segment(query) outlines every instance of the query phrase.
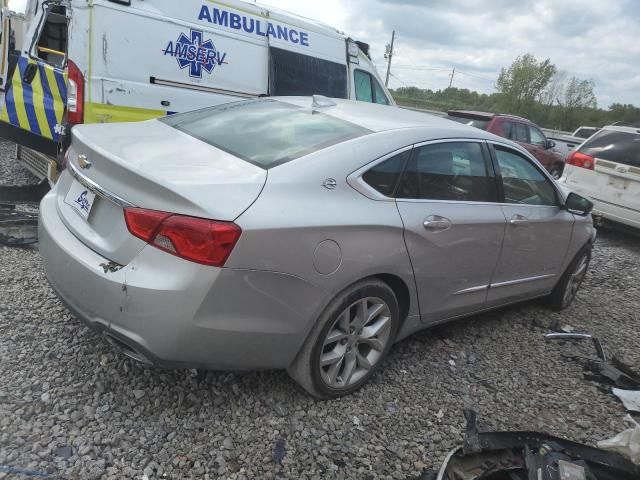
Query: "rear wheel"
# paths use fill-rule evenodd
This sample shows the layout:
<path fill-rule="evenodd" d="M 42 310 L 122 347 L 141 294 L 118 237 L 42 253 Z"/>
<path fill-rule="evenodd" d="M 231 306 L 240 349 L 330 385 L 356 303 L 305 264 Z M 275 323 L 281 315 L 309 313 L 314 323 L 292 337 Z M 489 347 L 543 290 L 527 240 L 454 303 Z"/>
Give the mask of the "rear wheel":
<path fill-rule="evenodd" d="M 347 289 L 335 298 L 320 317 L 288 372 L 308 393 L 319 398 L 333 398 L 349 394 L 359 389 L 373 376 L 388 353 L 395 338 L 399 324 L 399 310 L 397 300 L 392 289 L 382 281 L 373 279 L 360 282 Z"/>
<path fill-rule="evenodd" d="M 579 289 L 587 273 L 591 257 L 591 253 L 592 249 L 591 245 L 587 245 L 579 252 L 569 266 L 552 292 L 547 299 L 548 305 L 555 310 L 561 310 L 569 307 L 574 300 Z"/>

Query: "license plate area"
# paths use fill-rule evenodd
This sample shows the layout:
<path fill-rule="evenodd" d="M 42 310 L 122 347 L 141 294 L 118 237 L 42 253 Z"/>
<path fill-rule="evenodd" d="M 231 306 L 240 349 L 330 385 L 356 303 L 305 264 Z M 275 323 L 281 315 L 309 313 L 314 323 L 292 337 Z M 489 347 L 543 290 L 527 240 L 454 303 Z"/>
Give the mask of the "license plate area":
<path fill-rule="evenodd" d="M 608 180 L 608 186 L 618 190 L 625 190 L 628 188 L 629 184 L 629 180 L 622 178 L 618 177 L 610 176 Z"/>
<path fill-rule="evenodd" d="M 96 196 L 93 192 L 76 180 L 74 179 L 65 197 L 64 202 L 69 205 L 85 220 L 87 220 L 94 205 Z"/>

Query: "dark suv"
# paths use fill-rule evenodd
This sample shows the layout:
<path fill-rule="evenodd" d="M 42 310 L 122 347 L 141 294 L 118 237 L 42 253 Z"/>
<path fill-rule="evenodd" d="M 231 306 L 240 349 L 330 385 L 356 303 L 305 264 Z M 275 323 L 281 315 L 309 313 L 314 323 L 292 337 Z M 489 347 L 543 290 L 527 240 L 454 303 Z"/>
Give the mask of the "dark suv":
<path fill-rule="evenodd" d="M 471 111 L 452 111 L 448 111 L 448 119 L 490 132 L 518 143 L 531 153 L 552 175 L 555 179 L 559 179 L 562 175 L 565 163 L 564 157 L 558 152 L 554 150 L 555 142 L 548 140 L 539 127 L 527 119 L 511 115 Z"/>

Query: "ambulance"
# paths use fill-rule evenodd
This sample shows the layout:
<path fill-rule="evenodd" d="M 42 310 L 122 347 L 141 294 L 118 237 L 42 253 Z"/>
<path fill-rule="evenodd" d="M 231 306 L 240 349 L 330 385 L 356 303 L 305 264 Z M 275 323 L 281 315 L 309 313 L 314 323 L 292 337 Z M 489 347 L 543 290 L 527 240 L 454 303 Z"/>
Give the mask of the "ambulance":
<path fill-rule="evenodd" d="M 18 143 L 18 158 L 39 177 L 55 179 L 58 158 L 69 140 L 71 126 L 83 123 L 123 122 L 139 121 L 248 98 L 275 95 L 320 95 L 394 105 L 393 100 L 372 63 L 368 47 L 323 24 L 266 6 L 234 0 L 27 0 L 3 0 L 0 39 L 0 136 Z M 23 11 L 13 11 L 15 4 L 21 4 Z"/>

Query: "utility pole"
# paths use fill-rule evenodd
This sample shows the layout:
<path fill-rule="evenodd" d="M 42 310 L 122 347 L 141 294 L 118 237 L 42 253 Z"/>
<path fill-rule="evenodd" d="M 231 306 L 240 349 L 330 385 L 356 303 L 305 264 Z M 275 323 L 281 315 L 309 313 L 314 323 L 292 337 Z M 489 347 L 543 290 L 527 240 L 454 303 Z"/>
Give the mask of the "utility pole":
<path fill-rule="evenodd" d="M 454 67 L 452 72 L 450 81 L 448 89 L 449 88 L 453 87 L 452 86 L 455 74 L 455 69 L 456 71 L 455 67 Z"/>
<path fill-rule="evenodd" d="M 391 64 L 394 51 L 395 33 L 396 35 L 395 29 L 392 33 L 392 37 L 391 44 L 386 46 L 386 50 L 385 57 L 388 61 L 388 66 L 386 75 L 385 86 L 388 87 L 389 80 L 391 69 Z"/>

